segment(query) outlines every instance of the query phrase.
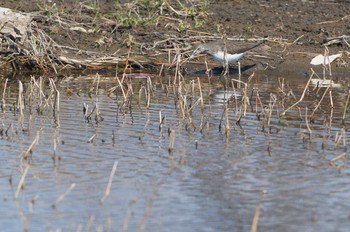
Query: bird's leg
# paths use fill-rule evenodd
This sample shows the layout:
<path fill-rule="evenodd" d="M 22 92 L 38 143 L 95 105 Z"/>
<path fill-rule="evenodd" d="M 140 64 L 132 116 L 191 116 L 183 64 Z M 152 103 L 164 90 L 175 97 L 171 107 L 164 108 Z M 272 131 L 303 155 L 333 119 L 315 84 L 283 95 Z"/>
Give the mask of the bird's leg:
<path fill-rule="evenodd" d="M 239 61 L 237 62 L 238 64 L 238 75 L 239 77 L 238 88 L 242 87 L 241 86 L 241 66 Z"/>
<path fill-rule="evenodd" d="M 229 72 L 227 63 L 223 63 L 223 70 L 222 75 L 224 76 L 228 76 Z"/>
<path fill-rule="evenodd" d="M 228 77 L 229 75 L 229 64 L 227 60 L 225 62 L 225 73 Z"/>
<path fill-rule="evenodd" d="M 227 49 L 226 38 L 224 38 L 224 55 L 223 59 L 224 58 L 223 62 L 224 66 L 223 64 L 224 71 L 223 75 L 226 76 L 230 75 L 229 74 L 229 69 L 228 54 L 227 56 L 228 52 Z"/>
<path fill-rule="evenodd" d="M 224 55 L 223 67 L 224 71 L 223 69 L 223 74 L 224 76 L 228 76 L 229 74 L 229 64 L 227 56 L 226 50 L 225 48 Z"/>

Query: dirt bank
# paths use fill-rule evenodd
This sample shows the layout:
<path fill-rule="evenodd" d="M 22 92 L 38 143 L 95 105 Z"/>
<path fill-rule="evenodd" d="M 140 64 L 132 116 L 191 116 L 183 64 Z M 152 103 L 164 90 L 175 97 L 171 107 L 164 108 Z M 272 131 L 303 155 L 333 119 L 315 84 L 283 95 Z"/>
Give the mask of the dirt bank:
<path fill-rule="evenodd" d="M 57 44 L 61 45 L 62 53 L 65 57 L 82 59 L 89 58 L 95 59 L 106 56 L 113 57 L 127 57 L 142 63 L 151 63 L 157 65 L 170 64 L 168 54 L 184 53 L 191 50 L 191 45 L 198 40 L 203 41 L 225 35 L 229 38 L 239 38 L 248 39 L 267 38 L 267 44 L 270 48 L 269 54 L 270 58 L 277 62 L 272 62 L 274 66 L 289 59 L 299 59 L 304 63 L 303 57 L 310 59 L 313 55 L 324 52 L 324 43 L 329 42 L 330 54 L 343 52 L 341 66 L 345 67 L 349 57 L 349 38 L 350 4 L 345 1 L 309 1 L 305 0 L 283 1 L 276 0 L 270 1 L 231 1 L 190 1 L 181 5 L 171 1 L 150 1 L 142 0 L 126 3 L 107 0 L 93 1 L 35 1 L 17 0 L 15 1 L 1 1 L 2 6 L 21 11 L 31 13 L 39 28 L 43 29 Z"/>

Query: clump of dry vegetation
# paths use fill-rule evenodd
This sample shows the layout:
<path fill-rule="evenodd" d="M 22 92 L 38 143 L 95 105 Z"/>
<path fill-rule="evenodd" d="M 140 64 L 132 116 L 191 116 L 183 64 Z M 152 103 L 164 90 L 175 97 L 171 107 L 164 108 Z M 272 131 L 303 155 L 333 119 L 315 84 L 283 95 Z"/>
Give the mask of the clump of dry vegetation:
<path fill-rule="evenodd" d="M 52 69 L 56 72 L 62 68 L 72 67 L 77 68 L 115 68 L 116 66 L 132 64 L 140 68 L 144 64 L 158 63 L 156 61 L 138 57 L 137 54 L 141 54 L 146 50 L 152 50 L 153 54 L 160 53 L 160 44 L 173 42 L 169 39 L 162 40 L 169 35 L 159 32 L 168 29 L 175 30 L 179 33 L 185 30 L 192 29 L 202 25 L 206 20 L 208 5 L 208 0 L 190 1 L 184 3 L 177 1 L 160 1 L 138 0 L 126 3 L 116 1 L 111 9 L 106 9 L 98 0 L 92 0 L 83 2 L 77 2 L 73 9 L 66 9 L 58 3 L 38 2 L 39 11 L 26 13 L 13 11 L 3 8 L 7 13 L 1 36 L 4 41 L 1 46 L 7 53 L 2 55 L 3 67 L 11 68 L 15 71 L 24 68 L 46 70 Z M 176 45 L 171 43 L 170 47 L 184 46 L 184 44 L 176 34 L 172 40 L 177 41 Z M 27 19 L 19 28 L 20 23 L 15 21 L 18 15 Z M 10 23 L 14 26 L 12 32 L 6 29 Z M 158 37 L 162 37 L 161 41 L 155 41 Z M 138 41 L 145 37 L 145 41 Z M 20 36 L 16 38 L 18 31 Z M 145 35 L 139 37 L 140 33 Z"/>

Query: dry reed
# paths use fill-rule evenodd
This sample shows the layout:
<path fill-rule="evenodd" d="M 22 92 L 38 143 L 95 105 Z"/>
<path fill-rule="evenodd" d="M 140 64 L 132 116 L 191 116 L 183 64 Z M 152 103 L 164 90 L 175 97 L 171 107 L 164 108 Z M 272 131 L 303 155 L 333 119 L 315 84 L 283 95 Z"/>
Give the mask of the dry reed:
<path fill-rule="evenodd" d="M 14 199 L 17 199 L 19 194 L 20 190 L 24 188 L 24 185 L 25 179 L 30 167 L 29 163 L 24 170 L 24 172 L 23 172 L 20 180 L 17 187 L 14 197 Z"/>
<path fill-rule="evenodd" d="M 56 208 L 59 203 L 75 188 L 76 184 L 74 183 L 72 183 L 68 189 L 58 197 L 55 201 L 51 206 L 52 208 Z"/>
<path fill-rule="evenodd" d="M 112 184 L 113 178 L 117 169 L 118 161 L 115 161 L 112 168 L 108 182 L 105 192 L 104 196 L 101 198 L 100 202 L 102 205 L 107 198 L 109 196 Z"/>

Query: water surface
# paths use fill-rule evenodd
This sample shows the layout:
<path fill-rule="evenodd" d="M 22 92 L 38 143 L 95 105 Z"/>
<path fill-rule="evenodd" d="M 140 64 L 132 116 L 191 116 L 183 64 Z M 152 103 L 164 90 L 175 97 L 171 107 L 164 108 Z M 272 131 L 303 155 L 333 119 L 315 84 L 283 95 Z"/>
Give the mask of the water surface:
<path fill-rule="evenodd" d="M 40 114 L 34 109 L 38 102 L 33 102 L 31 117 L 28 101 L 25 106 L 23 118 L 9 106 L 16 104 L 18 92 L 17 83 L 9 83 L 6 96 L 7 108 L 1 115 L 2 130 L 9 129 L 7 134 L 3 132 L 0 141 L 0 164 L 1 214 L 0 225 L 2 231 L 19 231 L 27 228 L 31 231 L 57 230 L 68 231 L 250 231 L 256 209 L 260 207 L 258 231 L 346 231 L 350 228 L 349 213 L 350 181 L 346 156 L 334 162 L 329 161 L 346 151 L 349 134 L 347 118 L 344 126 L 340 120 L 345 106 L 346 92 L 343 88 L 333 89 L 333 119 L 329 118 L 330 113 L 329 100 L 324 100 L 321 110 L 316 112 L 314 123 L 310 124 L 312 132 L 311 137 L 304 119 L 306 107 L 321 97 L 325 89 L 318 91 L 310 90 L 298 109 L 291 110 L 286 117 L 277 118 L 277 110 L 282 108 L 281 104 L 273 108 L 270 131 L 263 119 L 258 120 L 255 110 L 256 98 L 238 125 L 239 112 L 233 99 L 229 105 L 230 130 L 225 132 L 225 121 L 222 117 L 224 111 L 222 82 L 214 76 L 209 83 L 205 76 L 201 78 L 204 98 L 204 110 L 198 105 L 194 106 L 190 116 L 181 114 L 176 86 L 167 84 L 167 79 L 152 78 L 153 88 L 149 108 L 144 94 L 139 98 L 139 89 L 146 86 L 146 80 L 141 79 L 133 82 L 134 95 L 131 99 L 131 107 L 123 107 L 123 97 L 120 91 L 108 93 L 109 89 L 118 85 L 114 77 L 102 78 L 96 95 L 96 84 L 91 77 L 80 77 L 56 82 L 60 95 L 60 110 L 54 114 L 51 100 Z M 278 95 L 278 78 L 258 74 L 249 85 L 259 90 L 262 103 L 267 108 L 272 93 Z M 288 98 L 285 104 L 290 105 L 299 98 L 307 81 L 305 76 L 284 76 L 288 89 L 292 89 L 296 99 Z M 118 166 L 111 187 L 110 196 L 101 204 L 113 165 L 117 160 Z M 96 122 L 94 113 L 89 121 L 84 116 L 83 103 L 89 106 L 88 113 L 97 104 L 101 118 Z M 15 200 L 14 196 L 23 171 L 29 162 L 29 169 L 23 189 Z M 197 86 L 193 94 L 190 88 L 182 92 L 193 105 L 199 97 Z M 57 198 L 72 185 L 76 185 L 56 207 L 52 207 Z M 28 161 L 20 158 L 37 137 L 38 141 L 33 147 Z M 346 139 L 344 148 L 343 142 L 336 146 L 334 140 L 343 130 Z M 174 134 L 174 148 L 169 150 L 169 144 Z M 241 91 L 239 91 L 237 104 L 241 105 Z M 160 131 L 160 111 L 164 120 Z M 169 136 L 169 127 L 173 135 Z M 88 142 L 94 134 L 94 139 Z"/>

